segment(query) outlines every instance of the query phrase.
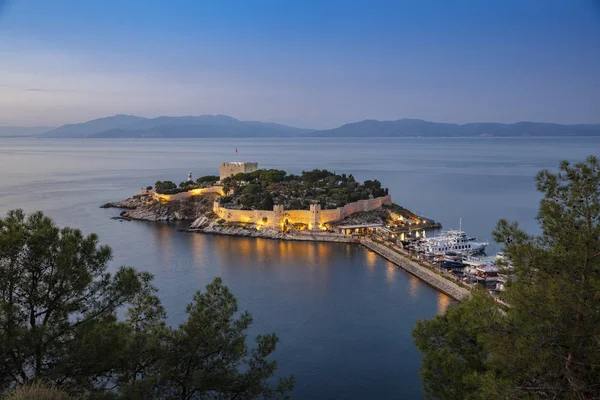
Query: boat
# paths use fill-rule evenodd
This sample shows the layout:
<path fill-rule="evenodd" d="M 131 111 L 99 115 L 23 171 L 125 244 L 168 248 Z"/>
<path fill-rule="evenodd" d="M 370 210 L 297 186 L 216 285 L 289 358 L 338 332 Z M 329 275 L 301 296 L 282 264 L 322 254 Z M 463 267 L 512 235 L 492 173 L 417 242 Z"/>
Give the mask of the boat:
<path fill-rule="evenodd" d="M 441 266 L 446 269 L 460 269 L 465 267 L 465 264 L 461 261 L 444 258 L 439 262 L 441 262 Z"/>
<path fill-rule="evenodd" d="M 462 222 L 461 220 L 459 230 L 453 230 L 445 231 L 436 236 L 430 238 L 422 239 L 419 245 L 420 250 L 426 253 L 436 255 L 467 255 L 481 253 L 483 252 L 489 243 L 485 242 L 477 242 L 476 238 L 467 236 L 466 232 L 462 231 Z"/>

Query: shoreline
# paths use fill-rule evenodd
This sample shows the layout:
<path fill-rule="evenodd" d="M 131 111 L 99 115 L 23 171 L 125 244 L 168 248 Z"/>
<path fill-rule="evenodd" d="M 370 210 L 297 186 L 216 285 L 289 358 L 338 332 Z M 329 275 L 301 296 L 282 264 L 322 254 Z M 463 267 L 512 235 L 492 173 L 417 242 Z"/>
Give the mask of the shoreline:
<path fill-rule="evenodd" d="M 126 209 L 112 219 L 129 221 L 134 220 L 154 222 L 169 221 L 179 221 L 189 223 L 187 229 L 179 229 L 184 232 L 290 241 L 358 244 L 386 259 L 440 292 L 458 301 L 464 299 L 471 291 L 453 281 L 450 277 L 444 276 L 421 262 L 413 260 L 409 254 L 394 246 L 378 243 L 376 237 L 371 238 L 367 228 L 353 233 L 344 229 L 339 232 L 316 230 L 291 230 L 283 231 L 269 224 L 258 223 L 254 224 L 226 223 L 223 218 L 217 221 L 218 216 L 209 215 L 214 209 L 212 199 L 208 197 L 205 202 L 198 195 L 199 201 L 189 202 L 197 197 L 192 196 L 182 200 L 162 201 L 155 204 L 148 203 L 148 196 L 138 195 L 119 202 L 106 203 L 101 208 L 115 208 Z M 428 225 L 419 227 L 423 229 L 436 228 L 435 221 Z M 181 201 L 186 201 L 185 213 Z M 359 219 L 358 223 L 364 225 L 365 221 Z"/>
<path fill-rule="evenodd" d="M 462 286 L 403 254 L 381 243 L 379 243 L 366 236 L 361 237 L 328 233 L 303 233 L 291 234 L 253 231 L 243 228 L 224 228 L 215 230 L 191 229 L 184 230 L 189 233 L 195 233 L 242 237 L 259 238 L 273 240 L 322 242 L 331 243 L 341 243 L 358 244 L 382 257 L 433 288 L 438 291 L 457 301 L 461 301 L 470 295 L 470 290 Z"/>

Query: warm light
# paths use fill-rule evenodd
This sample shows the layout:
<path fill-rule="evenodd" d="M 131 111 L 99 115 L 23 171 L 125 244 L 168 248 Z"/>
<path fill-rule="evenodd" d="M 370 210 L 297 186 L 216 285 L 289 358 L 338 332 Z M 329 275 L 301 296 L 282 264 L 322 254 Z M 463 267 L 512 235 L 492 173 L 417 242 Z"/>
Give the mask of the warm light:
<path fill-rule="evenodd" d="M 199 188 L 197 189 L 193 189 L 188 191 L 188 192 L 190 195 L 195 196 L 203 194 L 208 189 L 204 188 Z"/>
<path fill-rule="evenodd" d="M 172 199 L 172 195 L 160 194 L 156 194 L 162 205 L 163 204 L 164 204 Z"/>

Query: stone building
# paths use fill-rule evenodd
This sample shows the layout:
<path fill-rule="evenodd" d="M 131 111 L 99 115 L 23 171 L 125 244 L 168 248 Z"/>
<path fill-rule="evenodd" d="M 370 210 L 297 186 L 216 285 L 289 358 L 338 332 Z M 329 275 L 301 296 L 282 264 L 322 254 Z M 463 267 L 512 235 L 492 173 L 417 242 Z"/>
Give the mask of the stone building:
<path fill-rule="evenodd" d="M 323 228 L 323 224 L 327 222 L 340 220 L 349 215 L 359 212 L 366 212 L 375 210 L 380 208 L 384 205 L 392 205 L 391 195 L 387 195 L 378 198 L 366 200 L 360 200 L 335 209 L 323 210 L 320 204 L 311 204 L 309 210 L 286 210 L 283 205 L 274 205 L 273 210 L 240 210 L 221 207 L 220 203 L 217 199 L 213 204 L 213 212 L 220 218 L 226 221 L 248 223 L 252 223 L 261 226 L 283 229 L 283 227 L 289 224 L 300 223 L 305 224 L 310 231 L 317 231 Z"/>
<path fill-rule="evenodd" d="M 220 164 L 220 181 L 228 177 L 233 176 L 239 173 L 248 173 L 256 171 L 258 168 L 258 162 L 225 162 Z"/>

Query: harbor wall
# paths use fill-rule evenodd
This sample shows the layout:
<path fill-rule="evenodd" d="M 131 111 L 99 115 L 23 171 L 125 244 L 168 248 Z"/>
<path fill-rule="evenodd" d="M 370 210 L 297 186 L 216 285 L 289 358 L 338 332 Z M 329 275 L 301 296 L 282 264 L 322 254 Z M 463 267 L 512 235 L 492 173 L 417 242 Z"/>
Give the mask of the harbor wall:
<path fill-rule="evenodd" d="M 369 249 L 392 262 L 436 289 L 458 301 L 462 300 L 468 296 L 470 292 L 466 289 L 409 259 L 384 245 L 376 242 L 368 238 L 364 237 L 360 239 L 360 243 Z"/>
<path fill-rule="evenodd" d="M 237 222 L 252 223 L 257 225 L 275 228 L 281 228 L 286 222 L 290 224 L 299 223 L 307 225 L 309 230 L 317 230 L 324 229 L 322 225 L 327 222 L 339 220 L 357 212 L 364 212 L 376 210 L 385 204 L 392 204 L 391 195 L 387 195 L 378 198 L 358 201 L 333 210 L 322 210 L 319 204 L 310 205 L 310 210 L 285 210 L 282 205 L 274 205 L 273 211 L 265 210 L 240 210 L 228 209 L 221 206 L 219 201 L 215 201 L 213 205 L 213 211 L 222 219 L 228 222 Z"/>

